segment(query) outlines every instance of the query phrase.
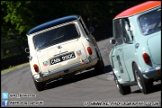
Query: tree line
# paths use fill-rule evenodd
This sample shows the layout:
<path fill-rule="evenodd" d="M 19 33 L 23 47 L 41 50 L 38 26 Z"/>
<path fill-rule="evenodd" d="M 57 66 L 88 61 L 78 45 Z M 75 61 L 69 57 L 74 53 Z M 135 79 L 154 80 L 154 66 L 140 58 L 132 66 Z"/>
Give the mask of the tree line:
<path fill-rule="evenodd" d="M 133 6 L 143 2 L 146 2 L 144 1 L 1 1 L 1 59 L 7 58 L 7 57 L 11 56 L 18 54 L 24 53 L 24 48 L 28 46 L 28 44 L 26 34 L 30 29 L 42 23 L 62 17 L 69 15 L 81 15 L 83 19 L 88 27 L 94 27 L 95 31 L 93 34 L 95 37 L 97 41 L 108 38 L 112 36 L 112 20 L 117 14 L 126 9 Z"/>

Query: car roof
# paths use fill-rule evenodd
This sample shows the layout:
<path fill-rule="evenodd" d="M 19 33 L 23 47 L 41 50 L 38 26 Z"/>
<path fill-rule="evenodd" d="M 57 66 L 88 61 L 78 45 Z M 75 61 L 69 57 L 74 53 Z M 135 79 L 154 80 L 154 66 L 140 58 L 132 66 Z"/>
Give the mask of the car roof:
<path fill-rule="evenodd" d="M 30 31 L 26 34 L 29 35 L 39 31 L 52 27 L 57 25 L 60 24 L 67 22 L 72 21 L 79 19 L 80 16 L 78 15 L 70 15 L 68 16 L 67 16 L 53 20 L 46 22 L 35 27 L 29 30 Z"/>
<path fill-rule="evenodd" d="M 142 3 L 138 5 L 132 7 L 120 13 L 116 16 L 115 17 L 113 20 L 125 17 L 128 17 L 142 12 L 150 9 L 161 5 L 161 1 L 149 1 Z"/>

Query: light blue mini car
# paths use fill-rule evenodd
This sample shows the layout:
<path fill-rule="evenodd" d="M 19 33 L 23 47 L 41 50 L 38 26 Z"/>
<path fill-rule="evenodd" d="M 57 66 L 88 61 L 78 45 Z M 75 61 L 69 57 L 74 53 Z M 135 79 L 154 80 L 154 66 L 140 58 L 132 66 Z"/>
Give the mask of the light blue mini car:
<path fill-rule="evenodd" d="M 131 92 L 131 90 L 130 86 L 135 85 L 137 84 L 142 92 L 145 94 L 150 93 L 153 89 L 153 82 L 156 81 L 161 80 L 161 1 L 149 1 L 130 8 L 122 12 L 116 16 L 113 20 L 113 37 L 111 40 L 112 48 L 109 55 L 110 62 L 113 70 L 114 77 L 117 87 L 119 91 L 122 95 L 127 94 Z"/>

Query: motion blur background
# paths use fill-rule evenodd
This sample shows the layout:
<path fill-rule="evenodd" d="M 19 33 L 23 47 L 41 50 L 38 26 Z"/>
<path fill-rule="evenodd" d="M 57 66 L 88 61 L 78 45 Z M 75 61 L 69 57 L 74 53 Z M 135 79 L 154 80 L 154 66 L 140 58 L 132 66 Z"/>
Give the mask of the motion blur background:
<path fill-rule="evenodd" d="M 86 24 L 88 28 L 90 27 L 94 27 L 95 31 L 93 34 L 95 37 L 97 41 L 103 40 L 107 38 L 112 37 L 112 20 L 116 15 L 122 11 L 140 3 L 144 2 L 146 1 L 1 1 L 1 70 L 8 68 L 12 66 L 28 62 L 28 57 L 27 59 L 28 54 L 24 52 L 24 49 L 29 46 L 28 45 L 26 34 L 30 29 L 42 23 L 62 17 L 69 15 L 81 15 Z"/>

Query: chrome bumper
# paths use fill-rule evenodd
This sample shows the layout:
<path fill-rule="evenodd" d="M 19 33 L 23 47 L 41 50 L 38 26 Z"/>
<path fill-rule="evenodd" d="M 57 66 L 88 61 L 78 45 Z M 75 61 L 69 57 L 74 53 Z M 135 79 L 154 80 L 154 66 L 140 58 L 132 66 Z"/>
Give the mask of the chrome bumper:
<path fill-rule="evenodd" d="M 43 81 L 43 79 L 50 76 L 61 72 L 65 72 L 65 71 L 73 68 L 82 66 L 96 61 L 99 59 L 97 58 L 91 59 L 91 57 L 88 57 L 88 60 L 84 61 L 84 63 L 79 63 L 69 66 L 65 68 L 62 68 L 58 70 L 51 72 L 47 74 L 42 74 L 40 71 L 39 74 L 35 75 L 34 78 L 35 80 L 39 82 Z"/>
<path fill-rule="evenodd" d="M 161 66 L 158 66 L 154 68 L 150 68 L 142 72 L 143 76 L 148 79 L 152 78 L 155 79 L 161 77 Z"/>

